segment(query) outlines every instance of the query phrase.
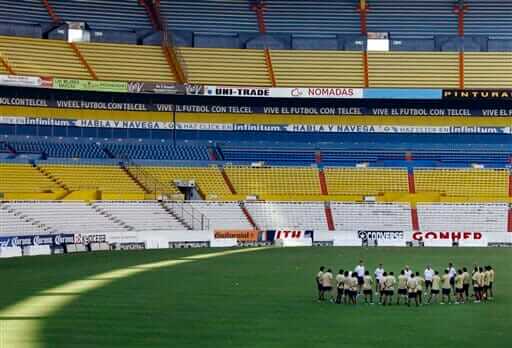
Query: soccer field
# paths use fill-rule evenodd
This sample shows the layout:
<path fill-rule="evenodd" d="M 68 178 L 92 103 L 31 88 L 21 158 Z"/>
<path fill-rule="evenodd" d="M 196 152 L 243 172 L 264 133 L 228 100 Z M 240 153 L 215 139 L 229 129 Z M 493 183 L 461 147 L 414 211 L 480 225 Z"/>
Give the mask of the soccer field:
<path fill-rule="evenodd" d="M 252 252 L 190 259 L 190 255 L 216 253 L 211 249 L 188 249 L 135 252 L 119 252 L 20 258 L 0 261 L 2 284 L 0 288 L 0 341 L 2 348 L 17 348 L 5 344 L 6 329 L 15 321 L 32 323 L 32 343 L 23 347 L 59 348 L 80 347 L 301 347 L 465 347 L 510 347 L 512 340 L 512 249 L 486 248 L 407 249 L 403 248 L 272 248 Z M 381 261 L 387 270 L 397 273 L 407 263 L 420 272 L 430 262 L 436 270 L 442 270 L 450 260 L 457 266 L 471 267 L 474 263 L 493 265 L 496 271 L 495 300 L 486 304 L 432 305 L 419 307 L 366 305 L 348 306 L 317 302 L 314 278 L 319 266 L 324 265 L 336 271 L 354 267 L 361 258 L 372 272 Z M 102 280 L 104 285 L 82 292 L 78 289 L 64 293 L 51 293 L 52 299 L 69 296 L 69 300 L 49 315 L 42 315 L 32 318 L 14 318 L 5 314 L 5 309 L 25 300 L 42 299 L 41 291 L 106 272 L 164 260 L 185 260 L 181 264 L 145 270 L 129 276 Z"/>

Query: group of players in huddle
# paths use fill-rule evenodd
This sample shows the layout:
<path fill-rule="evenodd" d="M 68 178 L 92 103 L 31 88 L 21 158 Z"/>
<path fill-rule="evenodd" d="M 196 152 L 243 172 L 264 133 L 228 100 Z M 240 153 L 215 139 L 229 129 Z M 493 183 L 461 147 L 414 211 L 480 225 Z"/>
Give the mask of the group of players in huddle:
<path fill-rule="evenodd" d="M 394 272 L 386 272 L 381 264 L 374 270 L 374 277 L 366 270 L 362 260 L 351 272 L 341 269 L 335 277 L 331 270 L 322 266 L 316 276 L 316 281 L 319 301 L 329 301 L 340 304 L 356 304 L 359 297 L 363 296 L 365 304 L 374 304 L 373 289 L 381 305 L 392 305 L 396 287 L 397 291 L 396 304 L 404 303 L 410 306 L 412 301 L 418 306 L 423 304 L 425 298 L 425 304 L 436 303 L 441 295 L 441 304 L 452 303 L 451 293 L 455 296 L 455 304 L 465 303 L 470 301 L 469 289 L 472 284 L 474 302 L 493 300 L 493 290 L 495 271 L 491 266 L 474 266 L 471 275 L 465 266 L 457 270 L 451 261 L 442 275 L 428 265 L 421 276 L 419 272 L 414 272 L 407 264 L 396 279 Z M 334 288 L 336 288 L 336 296 L 334 297 Z"/>

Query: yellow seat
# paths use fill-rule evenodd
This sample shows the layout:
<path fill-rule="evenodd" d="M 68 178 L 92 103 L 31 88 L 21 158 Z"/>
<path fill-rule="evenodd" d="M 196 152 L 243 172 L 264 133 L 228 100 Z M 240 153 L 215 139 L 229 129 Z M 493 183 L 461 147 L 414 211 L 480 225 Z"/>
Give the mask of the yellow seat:
<path fill-rule="evenodd" d="M 185 68 L 188 74 L 188 82 L 193 83 L 248 86 L 270 86 L 271 82 L 268 73 L 265 61 L 264 53 L 262 50 L 244 49 L 227 49 L 205 48 L 186 48 L 184 47 L 179 49 L 187 67 Z"/>
<path fill-rule="evenodd" d="M 324 169 L 329 195 L 376 195 L 388 192 L 399 192 L 408 193 L 408 175 L 406 169 L 380 168 L 326 168 Z"/>
<path fill-rule="evenodd" d="M 414 171 L 416 192 L 439 192 L 449 196 L 457 196 L 476 197 L 480 196 L 502 198 L 508 196 L 508 186 L 509 174 L 507 169 L 441 169 L 417 169 Z"/>
<path fill-rule="evenodd" d="M 465 88 L 510 88 L 512 85 L 512 54 L 508 52 L 469 52 L 465 54 Z"/>
<path fill-rule="evenodd" d="M 90 78 L 89 74 L 67 42 L 58 40 L 49 40 L 15 37 L 10 37 L 0 36 L 0 53 L 17 74 L 22 75 L 49 76 L 56 77 L 86 79 Z"/>
<path fill-rule="evenodd" d="M 33 192 L 35 193 L 57 191 L 62 190 L 57 183 L 53 181 L 35 168 L 28 164 L 10 164 L 0 163 L 0 192 L 6 193 L 29 192 Z"/>

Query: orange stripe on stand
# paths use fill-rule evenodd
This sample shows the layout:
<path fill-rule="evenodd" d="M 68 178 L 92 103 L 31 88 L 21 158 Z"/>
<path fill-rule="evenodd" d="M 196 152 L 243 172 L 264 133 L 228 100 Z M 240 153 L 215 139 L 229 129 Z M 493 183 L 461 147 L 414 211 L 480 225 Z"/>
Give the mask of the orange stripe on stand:
<path fill-rule="evenodd" d="M 5 69 L 7 70 L 10 75 L 16 75 L 16 73 L 8 62 L 8 61 L 3 58 L 1 54 L 0 55 L 0 62 Z"/>
<path fill-rule="evenodd" d="M 81 63 L 87 70 L 89 74 L 93 80 L 98 80 L 98 78 L 95 71 L 94 70 L 90 65 L 82 54 L 78 47 L 75 43 L 71 42 L 69 44 L 72 49 L 77 57 L 78 57 Z"/>
<path fill-rule="evenodd" d="M 369 66 L 368 57 L 368 53 L 365 49 L 365 51 L 363 51 L 363 57 L 364 77 L 364 87 L 367 88 L 369 87 Z"/>
<path fill-rule="evenodd" d="M 459 87 L 460 89 L 464 89 L 465 83 L 465 74 L 464 57 L 464 53 L 465 52 L 461 51 L 459 53 Z"/>
<path fill-rule="evenodd" d="M 276 84 L 276 79 L 272 63 L 272 59 L 271 57 L 270 50 L 267 48 L 265 48 L 264 52 L 265 56 L 265 60 L 270 80 L 271 81 L 272 87 L 276 87 L 277 83 Z"/>

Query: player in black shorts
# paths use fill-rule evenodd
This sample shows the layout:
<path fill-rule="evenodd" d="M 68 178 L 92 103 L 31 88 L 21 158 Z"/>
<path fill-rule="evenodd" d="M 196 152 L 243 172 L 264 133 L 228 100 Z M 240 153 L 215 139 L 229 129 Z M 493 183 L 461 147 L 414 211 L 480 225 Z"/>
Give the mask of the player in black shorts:
<path fill-rule="evenodd" d="M 315 279 L 316 281 L 318 292 L 318 300 L 321 301 L 323 300 L 324 296 L 324 292 L 323 287 L 321 281 L 322 276 L 325 271 L 325 267 L 321 265 L 320 270 L 317 274 Z"/>

